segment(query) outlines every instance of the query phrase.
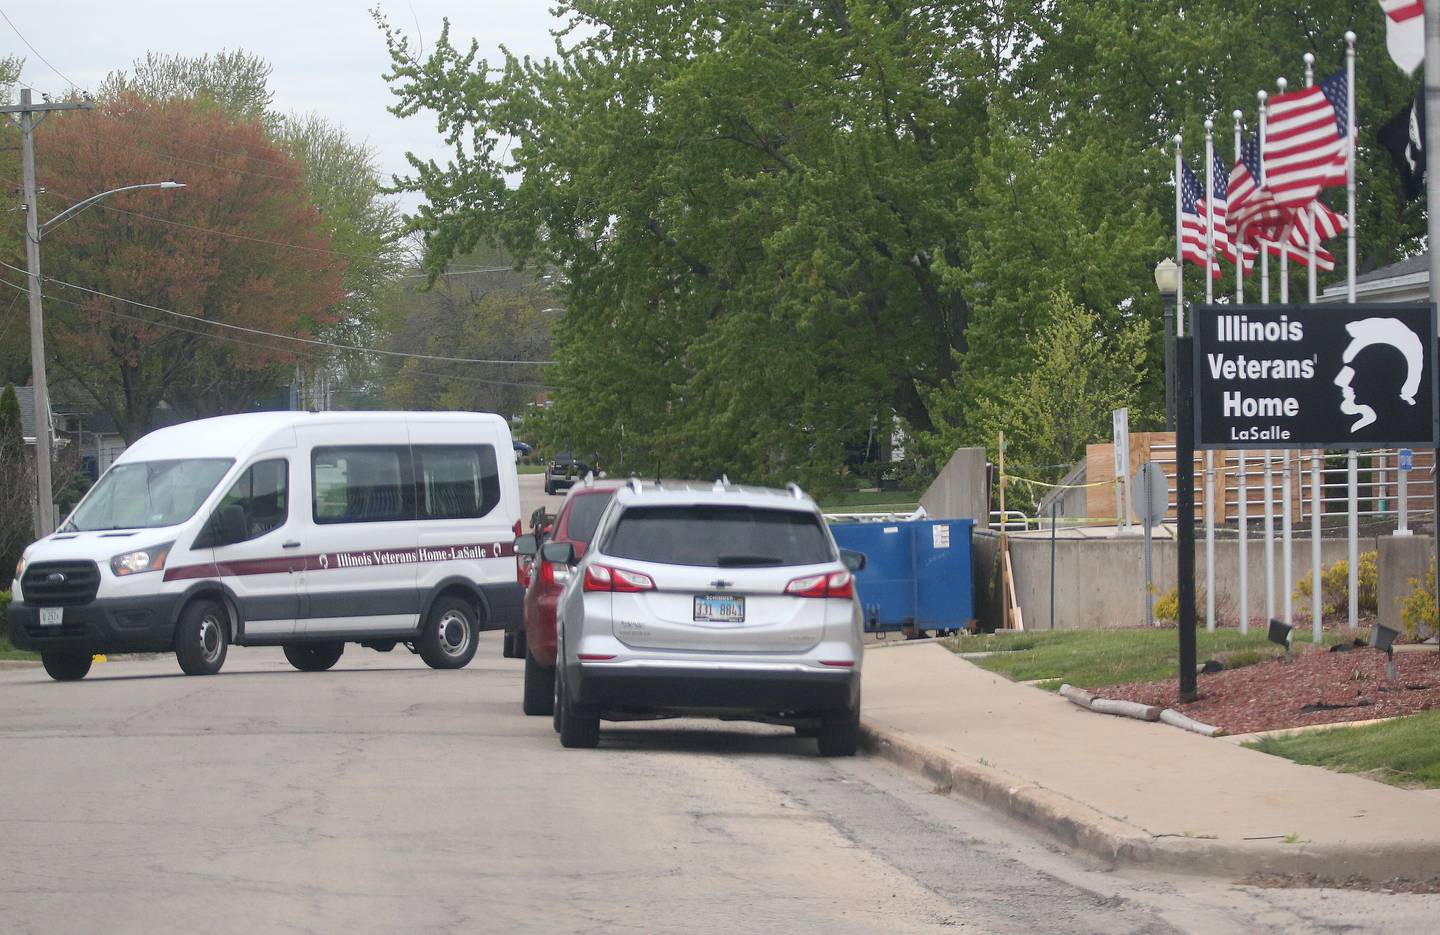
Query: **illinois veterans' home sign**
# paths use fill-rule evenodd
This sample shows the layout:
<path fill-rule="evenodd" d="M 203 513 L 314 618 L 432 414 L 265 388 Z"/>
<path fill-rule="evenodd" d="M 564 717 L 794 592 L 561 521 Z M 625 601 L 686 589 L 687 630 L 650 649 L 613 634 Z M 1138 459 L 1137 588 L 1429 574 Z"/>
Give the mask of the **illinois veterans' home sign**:
<path fill-rule="evenodd" d="M 1196 447 L 1216 449 L 1434 447 L 1437 436 L 1436 324 L 1434 306 L 1413 304 L 1318 305 L 1270 305 L 1199 305 L 1193 315 Z"/>

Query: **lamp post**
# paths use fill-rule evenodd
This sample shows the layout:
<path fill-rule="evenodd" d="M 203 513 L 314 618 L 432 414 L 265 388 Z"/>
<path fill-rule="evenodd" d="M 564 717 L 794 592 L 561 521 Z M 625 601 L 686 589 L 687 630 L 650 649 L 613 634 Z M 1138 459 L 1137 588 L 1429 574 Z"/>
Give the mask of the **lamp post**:
<path fill-rule="evenodd" d="M 1166 429 L 1172 432 L 1175 428 L 1175 368 L 1174 353 L 1176 302 L 1180 273 L 1180 269 L 1171 258 L 1166 257 L 1157 264 L 1154 271 L 1154 277 L 1163 305 L 1164 329 L 1164 393 Z"/>
<path fill-rule="evenodd" d="M 54 530 L 50 409 L 44 350 L 43 317 L 39 247 L 45 234 L 99 201 L 114 194 L 146 188 L 177 189 L 186 186 L 173 180 L 125 186 L 93 195 L 62 211 L 45 224 L 38 223 L 37 193 L 34 183 L 32 135 L 27 131 L 22 138 L 22 156 L 26 188 L 26 238 L 30 315 L 32 377 L 36 423 L 37 522 L 39 536 L 43 538 Z"/>

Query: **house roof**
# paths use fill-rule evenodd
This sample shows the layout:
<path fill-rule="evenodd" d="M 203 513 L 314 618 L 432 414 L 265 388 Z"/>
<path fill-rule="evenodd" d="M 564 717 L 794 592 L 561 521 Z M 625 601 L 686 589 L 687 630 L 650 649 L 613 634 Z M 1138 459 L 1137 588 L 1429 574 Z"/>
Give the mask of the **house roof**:
<path fill-rule="evenodd" d="M 1429 264 L 1428 251 L 1357 276 L 1356 284 L 1380 281 L 1415 274 L 1428 274 Z"/>

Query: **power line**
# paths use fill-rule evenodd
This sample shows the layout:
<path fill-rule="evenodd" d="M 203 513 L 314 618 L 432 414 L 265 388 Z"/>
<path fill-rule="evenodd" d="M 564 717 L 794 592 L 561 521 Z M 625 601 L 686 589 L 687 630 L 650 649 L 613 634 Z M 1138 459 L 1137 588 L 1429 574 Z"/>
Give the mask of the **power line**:
<path fill-rule="evenodd" d="M 495 365 L 525 365 L 540 366 L 551 365 L 555 361 L 525 360 L 476 359 L 411 353 L 324 341 L 281 334 L 192 315 L 141 302 L 45 276 L 44 281 L 53 284 L 179 318 L 226 329 L 319 347 L 413 359 L 452 363 Z M 14 272 L 25 274 L 24 270 L 0 260 L 0 265 Z"/>
<path fill-rule="evenodd" d="M 85 89 L 74 82 L 52 64 L 30 43 L 4 11 L 0 8 L 0 15 L 26 46 L 53 72 L 72 87 L 78 90 L 85 91 Z"/>
<path fill-rule="evenodd" d="M 52 296 L 46 300 L 62 303 L 81 310 L 94 310 L 106 315 L 136 322 L 145 325 L 165 328 L 212 340 L 270 351 L 284 350 L 272 346 L 224 335 L 201 331 L 181 326 L 125 314 L 114 310 L 87 306 L 69 299 Z M 444 374 L 416 369 L 408 372 L 435 378 L 490 385 L 509 386 L 525 388 L 550 389 L 550 384 L 531 382 L 495 380 L 456 374 Z M 11 282 L 0 276 L 0 282 L 22 293 L 28 294 L 28 288 Z M 296 349 L 286 353 L 315 353 Z"/>

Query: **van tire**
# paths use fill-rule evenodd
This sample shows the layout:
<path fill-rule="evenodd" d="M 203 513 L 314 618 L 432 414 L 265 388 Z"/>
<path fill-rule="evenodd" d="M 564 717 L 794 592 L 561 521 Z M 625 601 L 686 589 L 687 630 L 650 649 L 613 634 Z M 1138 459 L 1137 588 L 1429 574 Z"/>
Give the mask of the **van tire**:
<path fill-rule="evenodd" d="M 568 697 L 563 676 L 557 678 L 557 692 L 556 709 L 561 745 L 566 748 L 594 748 L 598 746 L 600 730 L 600 722 L 598 716 L 581 716 L 576 713 Z"/>
<path fill-rule="evenodd" d="M 53 652 L 41 652 L 42 665 L 51 678 L 57 681 L 72 681 L 82 679 L 91 668 L 93 657 L 91 653 Z"/>
<path fill-rule="evenodd" d="M 312 672 L 325 671 L 333 667 L 343 654 L 345 644 L 340 641 L 323 641 L 321 642 L 293 642 L 283 644 L 283 651 L 286 658 L 294 668 L 301 671 Z"/>
<path fill-rule="evenodd" d="M 472 603 L 455 596 L 442 596 L 433 603 L 417 644 L 419 653 L 426 664 L 435 669 L 457 669 L 466 666 L 474 656 L 476 649 L 476 612 Z"/>
<path fill-rule="evenodd" d="M 824 757 L 854 756 L 858 750 L 860 721 L 860 701 L 857 693 L 855 704 L 849 709 L 826 716 L 822 719 L 817 738 L 819 754 Z"/>
<path fill-rule="evenodd" d="M 525 658 L 522 709 L 526 716 L 541 716 L 553 714 L 555 669 L 542 666 L 527 651 Z"/>
<path fill-rule="evenodd" d="M 544 483 L 544 493 L 547 495 L 554 495 L 556 492 L 551 481 L 547 478 Z"/>
<path fill-rule="evenodd" d="M 528 641 L 526 633 L 524 629 L 518 629 L 513 632 L 513 650 L 515 658 L 528 658 Z"/>
<path fill-rule="evenodd" d="M 210 599 L 197 599 L 186 605 L 180 617 L 175 636 L 175 654 L 182 671 L 188 675 L 211 675 L 219 672 L 223 665 L 228 651 L 228 616 L 222 604 Z"/>

